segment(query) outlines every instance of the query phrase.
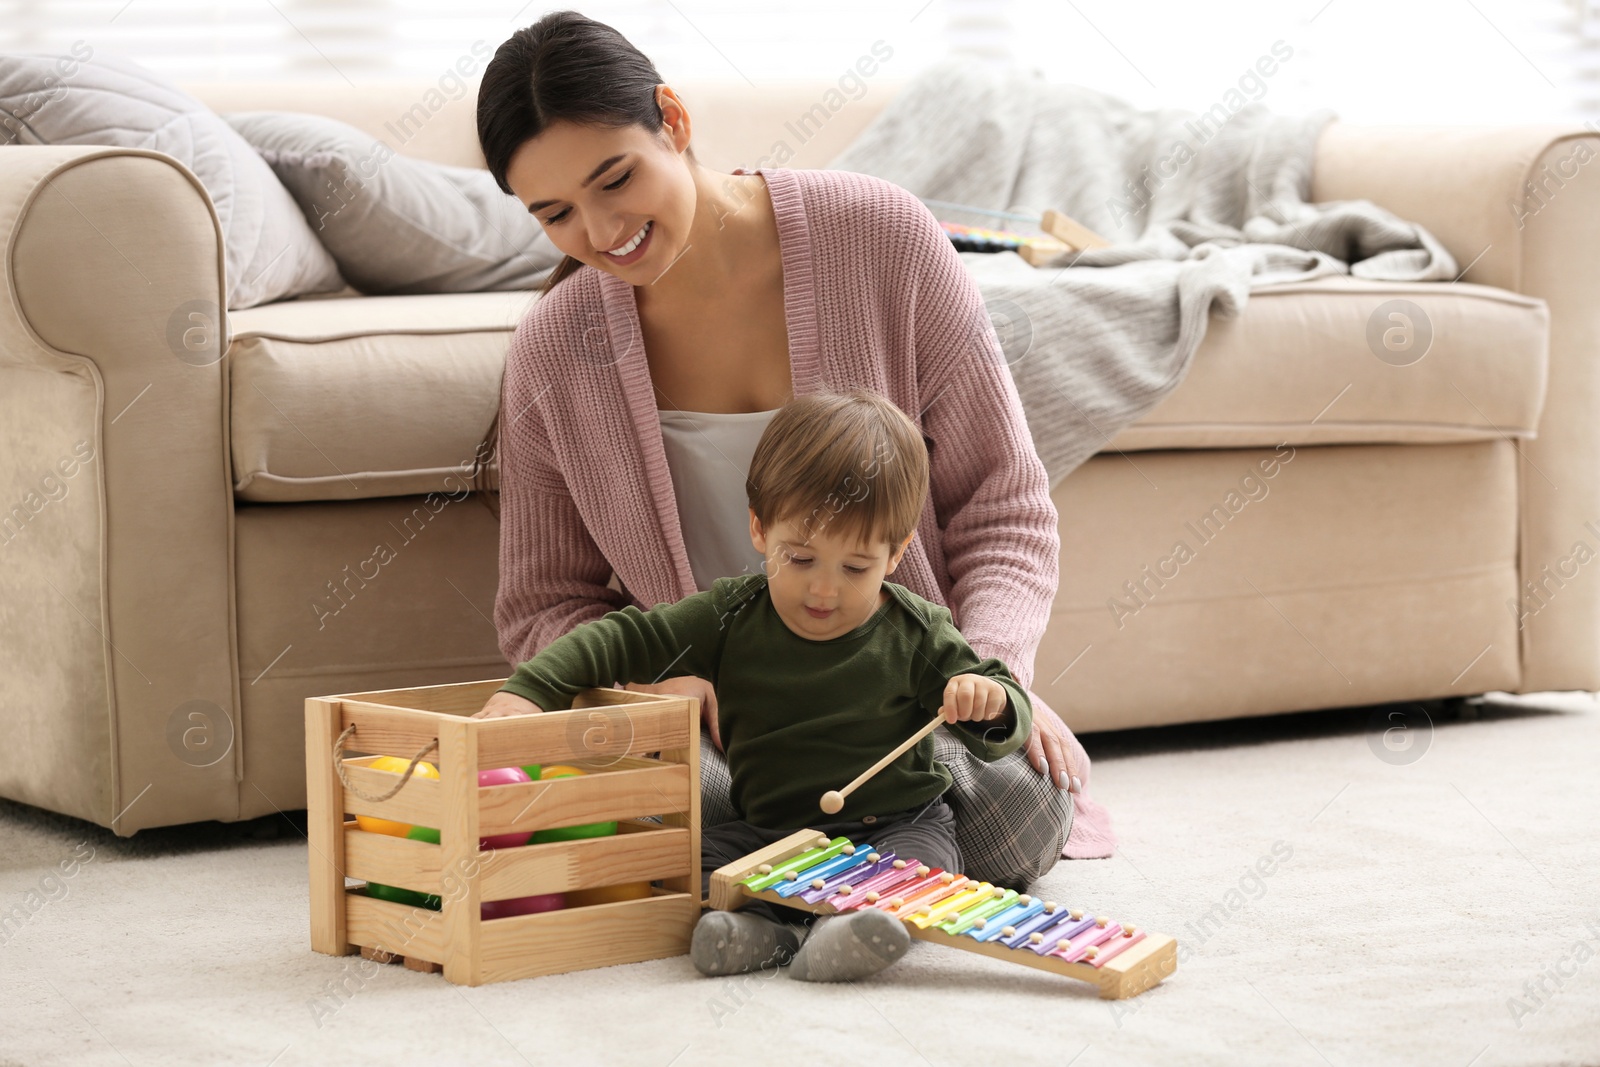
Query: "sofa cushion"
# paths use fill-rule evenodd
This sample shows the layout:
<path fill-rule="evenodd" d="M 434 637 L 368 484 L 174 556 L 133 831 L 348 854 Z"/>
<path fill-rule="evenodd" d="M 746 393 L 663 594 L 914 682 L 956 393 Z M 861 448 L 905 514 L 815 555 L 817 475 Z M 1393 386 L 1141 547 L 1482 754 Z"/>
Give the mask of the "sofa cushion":
<path fill-rule="evenodd" d="M 283 298 L 337 290 L 344 287 L 334 260 L 318 241 L 292 198 L 256 151 L 220 117 L 158 75 L 127 59 L 94 54 L 90 48 L 79 54 L 75 45 L 72 56 L 6 55 L 0 63 L 0 145 L 104 145 L 155 150 L 174 157 L 194 174 L 214 204 L 223 237 L 230 308 L 246 308 Z"/>
<path fill-rule="evenodd" d="M 225 120 L 258 151 L 298 203 L 315 233 L 337 262 L 341 273 L 356 289 L 369 294 L 409 294 L 533 289 L 542 282 L 563 257 L 536 220 L 515 197 L 501 191 L 487 169 L 445 165 L 398 155 L 385 143 L 349 125 L 314 114 L 266 111 L 229 113 Z"/>
<path fill-rule="evenodd" d="M 476 450 L 495 413 L 504 361 L 512 332 L 537 294 L 524 291 L 394 297 L 327 298 L 279 303 L 230 315 L 231 436 L 236 497 L 246 501 L 277 502 L 365 498 L 434 492 L 460 494 Z"/>
<path fill-rule="evenodd" d="M 1542 410 L 1547 370 L 1548 317 L 1544 303 L 1496 288 L 1460 284 L 1371 282 L 1342 276 L 1257 289 L 1239 319 L 1214 318 L 1183 382 L 1145 417 L 1116 435 L 1101 451 L 1257 447 L 1324 444 L 1435 443 L 1533 436 Z M 493 416 L 510 335 L 536 296 L 532 291 L 395 297 L 325 298 L 276 304 L 230 315 L 233 466 L 238 498 L 262 502 L 344 499 L 461 490 L 463 477 Z M 1404 320 L 1390 320 L 1390 301 L 1409 301 L 1412 349 L 1384 347 L 1407 341 Z"/>
<path fill-rule="evenodd" d="M 1534 436 L 1543 407 L 1548 361 L 1548 310 L 1543 301 L 1493 287 L 1455 283 L 1395 283 L 1336 276 L 1254 289 L 1243 314 L 1233 320 L 1213 316 L 1184 380 L 1144 417 L 1117 433 L 1101 451 L 1373 443 L 1430 443 Z"/>

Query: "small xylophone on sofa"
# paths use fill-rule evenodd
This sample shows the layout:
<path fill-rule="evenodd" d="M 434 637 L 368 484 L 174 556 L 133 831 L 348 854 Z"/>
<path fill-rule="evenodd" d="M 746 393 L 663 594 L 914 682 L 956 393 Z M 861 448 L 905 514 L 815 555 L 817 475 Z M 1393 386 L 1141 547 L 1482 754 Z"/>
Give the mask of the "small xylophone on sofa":
<path fill-rule="evenodd" d="M 1152 987 L 1176 970 L 1177 946 L 1172 938 L 927 865 L 839 837 L 830 838 L 813 830 L 802 830 L 718 869 L 711 877 L 709 907 L 732 911 L 755 899 L 825 915 L 873 906 L 889 912 L 916 938 L 1049 971 L 1095 984 L 1102 999 L 1125 999 Z"/>

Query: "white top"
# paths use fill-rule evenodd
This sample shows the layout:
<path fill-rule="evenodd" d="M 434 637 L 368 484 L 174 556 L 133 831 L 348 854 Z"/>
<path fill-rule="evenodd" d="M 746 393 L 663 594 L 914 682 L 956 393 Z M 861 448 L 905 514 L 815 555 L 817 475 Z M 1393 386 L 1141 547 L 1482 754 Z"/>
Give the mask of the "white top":
<path fill-rule="evenodd" d="M 762 571 L 765 557 L 752 546 L 749 533 L 749 507 L 745 483 L 756 446 L 776 410 L 746 413 L 714 413 L 658 409 L 664 448 L 673 483 L 683 536 L 697 587 L 703 593 L 717 578 Z"/>

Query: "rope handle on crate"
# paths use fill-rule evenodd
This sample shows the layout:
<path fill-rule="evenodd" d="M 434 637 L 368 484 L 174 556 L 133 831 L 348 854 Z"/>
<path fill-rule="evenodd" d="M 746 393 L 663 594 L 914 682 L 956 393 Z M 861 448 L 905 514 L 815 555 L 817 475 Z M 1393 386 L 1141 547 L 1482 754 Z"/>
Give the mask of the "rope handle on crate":
<path fill-rule="evenodd" d="M 411 777 L 418 763 L 428 754 L 438 748 L 439 742 L 436 737 L 414 755 L 399 782 L 380 796 L 371 796 L 364 793 L 348 779 L 343 762 L 343 749 L 346 741 L 356 730 L 354 723 L 343 731 L 336 740 L 333 750 L 333 759 L 334 767 L 341 783 L 357 797 L 370 803 L 378 803 L 394 797 Z"/>

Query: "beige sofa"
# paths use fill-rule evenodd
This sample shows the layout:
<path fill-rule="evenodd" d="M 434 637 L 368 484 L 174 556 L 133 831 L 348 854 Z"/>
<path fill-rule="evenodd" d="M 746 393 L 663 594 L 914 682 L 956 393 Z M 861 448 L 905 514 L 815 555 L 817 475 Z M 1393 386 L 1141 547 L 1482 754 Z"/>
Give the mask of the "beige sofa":
<path fill-rule="evenodd" d="M 505 676 L 492 620 L 498 528 L 480 501 L 461 498 L 459 472 L 491 417 L 504 348 L 532 293 L 304 299 L 217 316 L 222 261 L 215 215 L 190 175 L 165 157 L 108 148 L 11 148 L 0 171 L 0 444 L 0 795 L 113 827 L 117 832 L 204 819 L 235 820 L 304 806 L 302 700 L 309 695 Z M 1035 689 L 1079 731 L 1465 694 L 1600 688 L 1600 583 L 1579 544 L 1600 545 L 1600 299 L 1600 177 L 1586 163 L 1600 138 L 1577 128 L 1388 129 L 1334 125 L 1319 144 L 1312 199 L 1367 198 L 1431 229 L 1466 268 L 1456 284 L 1389 285 L 1330 280 L 1257 292 L 1239 320 L 1214 320 L 1186 381 L 1055 489 L 1064 555 L 1053 620 L 1038 652 Z M 683 86 L 701 161 L 723 169 L 764 162 L 781 140 L 790 166 L 823 166 L 899 87 L 885 82 L 833 113 L 813 108 L 826 87 Z M 352 122 L 421 158 L 477 165 L 471 95 L 443 103 L 433 86 L 191 85 L 215 109 L 310 110 Z M 1432 327 L 1432 349 L 1408 367 L 1378 359 L 1367 337 L 1380 304 L 1410 299 Z M 1541 588 L 1516 609 L 1525 582 Z"/>

